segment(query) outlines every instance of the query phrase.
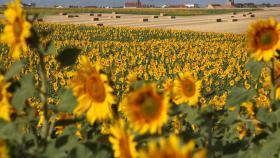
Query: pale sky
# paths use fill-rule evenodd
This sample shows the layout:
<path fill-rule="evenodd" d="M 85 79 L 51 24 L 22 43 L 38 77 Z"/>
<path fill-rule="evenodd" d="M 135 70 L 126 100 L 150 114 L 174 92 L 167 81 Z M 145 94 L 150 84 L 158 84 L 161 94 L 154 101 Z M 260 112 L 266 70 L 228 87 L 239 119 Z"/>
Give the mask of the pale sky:
<path fill-rule="evenodd" d="M 122 6 L 125 1 L 137 1 L 135 0 L 22 0 L 23 2 L 28 3 L 33 2 L 41 6 L 45 6 L 62 5 L 66 6 L 71 5 L 76 5 L 83 6 L 87 5 L 104 6 Z M 193 3 L 197 3 L 201 6 L 205 6 L 209 3 L 224 3 L 227 1 L 225 0 L 141 0 L 141 2 L 148 4 L 162 5 L 167 4 L 176 4 Z M 280 3 L 280 0 L 235 0 L 237 4 L 238 3 L 250 2 L 259 3 L 268 3 L 268 2 L 273 4 L 278 3 Z M 4 4 L 10 0 L 0 0 L 0 4 Z"/>

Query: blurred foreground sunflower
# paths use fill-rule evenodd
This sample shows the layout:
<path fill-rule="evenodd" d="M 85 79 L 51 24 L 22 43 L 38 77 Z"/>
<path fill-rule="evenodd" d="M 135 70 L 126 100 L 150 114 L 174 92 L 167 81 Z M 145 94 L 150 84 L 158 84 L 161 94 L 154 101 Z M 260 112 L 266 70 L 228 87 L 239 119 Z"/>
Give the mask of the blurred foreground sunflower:
<path fill-rule="evenodd" d="M 5 26 L 3 33 L 1 37 L 2 40 L 7 43 L 10 48 L 10 54 L 11 52 L 14 59 L 18 59 L 22 53 L 22 52 L 26 52 L 28 49 L 27 42 L 26 44 L 26 39 L 30 37 L 31 35 L 31 29 L 32 25 L 26 20 L 26 16 L 25 13 L 21 7 L 21 1 L 19 0 L 15 0 L 15 1 L 8 4 L 8 9 L 4 12 L 5 20 L 4 22 Z"/>
<path fill-rule="evenodd" d="M 159 143 L 152 142 L 148 144 L 148 151 L 142 151 L 139 153 L 141 158 L 205 158 L 206 156 L 206 150 L 201 150 L 195 153 L 193 151 L 195 147 L 195 143 L 192 141 L 188 142 L 187 144 L 183 145 L 180 144 L 180 139 L 176 136 L 171 136 L 168 138 L 164 139 L 162 138 Z"/>
<path fill-rule="evenodd" d="M 78 99 L 78 104 L 74 110 L 74 114 L 77 116 L 81 116 L 84 113 L 86 113 L 86 117 L 88 121 L 92 124 L 96 121 L 101 121 L 108 120 L 112 118 L 112 111 L 111 106 L 115 103 L 115 99 L 113 95 L 112 96 L 113 89 L 109 86 L 107 76 L 101 73 L 98 65 L 94 65 L 89 61 L 87 57 L 83 56 L 80 59 L 80 67 L 78 71 L 74 75 L 71 81 L 70 87 L 73 89 L 74 94 Z"/>
<path fill-rule="evenodd" d="M 6 83 L 4 80 L 4 76 L 2 75 L 0 75 L 0 118 L 4 120 L 9 122 L 10 120 L 11 122 L 10 114 L 12 111 L 12 107 L 10 103 L 10 100 L 12 95 L 7 89 L 9 88 L 10 84 L 11 83 Z"/>
<path fill-rule="evenodd" d="M 192 106 L 197 104 L 199 100 L 201 88 L 201 81 L 197 81 L 190 73 L 181 73 L 180 72 L 179 77 L 176 81 L 175 79 L 173 90 L 173 101 L 178 105 L 186 102 L 190 105 Z"/>
<path fill-rule="evenodd" d="M 114 157 L 117 158 L 133 158 L 137 157 L 136 146 L 136 142 L 134 142 L 134 137 L 129 131 L 125 130 L 125 125 L 124 121 L 118 121 L 110 128 L 111 134 L 110 138 L 109 136 L 109 141 L 110 141 L 113 147 L 114 153 Z"/>
<path fill-rule="evenodd" d="M 280 24 L 272 18 L 271 18 L 267 20 L 258 20 L 249 27 L 249 30 L 247 34 L 248 44 L 249 50 L 252 51 L 252 55 L 256 60 L 260 61 L 262 60 L 267 62 L 278 55 L 276 50 L 280 50 Z"/>
<path fill-rule="evenodd" d="M 152 133 L 161 132 L 161 127 L 167 122 L 168 118 L 168 114 L 169 104 L 168 106 L 169 101 L 168 97 L 166 97 L 160 94 L 156 91 L 156 86 L 153 84 L 149 84 L 151 85 L 146 85 L 142 87 L 137 90 L 132 92 L 127 95 L 120 105 L 120 110 L 125 113 L 124 114 L 127 118 L 131 126 L 137 131 L 143 134 L 143 133 L 148 132 Z"/>
<path fill-rule="evenodd" d="M 11 157 L 9 156 L 9 152 L 5 142 L 2 140 L 0 140 L 0 158 L 7 158 Z"/>

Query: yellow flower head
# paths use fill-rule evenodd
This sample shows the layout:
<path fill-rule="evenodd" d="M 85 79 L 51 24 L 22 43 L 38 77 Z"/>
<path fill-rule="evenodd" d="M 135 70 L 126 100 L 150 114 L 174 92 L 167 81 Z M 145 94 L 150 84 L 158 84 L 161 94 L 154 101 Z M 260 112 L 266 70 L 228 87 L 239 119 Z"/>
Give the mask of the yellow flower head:
<path fill-rule="evenodd" d="M 136 144 L 136 142 L 134 142 L 134 136 L 126 130 L 125 129 L 125 125 L 124 121 L 118 121 L 110 128 L 111 134 L 110 138 L 109 136 L 109 141 L 111 142 L 114 152 L 114 157 L 117 158 L 133 158 L 137 157 Z"/>
<path fill-rule="evenodd" d="M 10 103 L 11 96 L 12 96 L 10 92 L 7 91 L 7 90 L 10 85 L 10 83 L 6 83 L 4 80 L 4 76 L 0 74 L 0 118 L 4 120 L 9 122 L 10 120 L 11 122 L 10 113 L 11 113 L 13 108 L 12 107 Z"/>
<path fill-rule="evenodd" d="M 159 143 L 160 144 L 153 142 L 149 143 L 148 147 L 148 151 L 141 151 L 140 153 L 140 157 L 143 158 L 189 158 L 205 158 L 206 156 L 206 150 L 201 150 L 196 153 L 193 153 L 193 152 L 195 145 L 194 141 L 191 141 L 186 144 L 182 146 L 181 146 L 179 138 L 175 136 L 171 136 L 171 137 L 164 139 L 162 138 Z"/>
<path fill-rule="evenodd" d="M 2 140 L 0 140 L 0 158 L 7 158 L 11 157 L 9 156 L 9 152 L 5 142 Z"/>
<path fill-rule="evenodd" d="M 94 65 L 89 61 L 87 57 L 83 56 L 80 59 L 80 67 L 78 71 L 74 75 L 71 81 L 70 87 L 73 89 L 74 94 L 78 99 L 78 104 L 73 113 L 77 116 L 83 115 L 81 114 L 86 113 L 87 120 L 92 124 L 96 121 L 102 121 L 107 120 L 112 118 L 112 111 L 111 106 L 115 103 L 115 99 L 113 95 L 112 96 L 113 89 L 109 86 L 107 76 L 101 73 L 98 65 Z"/>
<path fill-rule="evenodd" d="M 1 37 L 2 40 L 7 43 L 10 48 L 10 53 L 11 51 L 13 59 L 18 59 L 22 53 L 22 52 L 26 52 L 28 49 L 26 41 L 27 38 L 31 36 L 31 30 L 30 32 L 32 25 L 26 20 L 26 16 L 25 13 L 21 7 L 21 3 L 20 0 L 15 0 L 15 1 L 8 4 L 8 8 L 4 13 L 4 14 L 6 18 L 5 22 L 5 27 L 3 33 Z"/>
<path fill-rule="evenodd" d="M 196 81 L 192 76 L 190 73 L 181 74 L 183 73 L 179 74 L 179 77 L 176 81 L 175 79 L 173 90 L 173 101 L 178 105 L 186 102 L 190 105 L 192 106 L 197 104 L 199 100 L 201 88 L 201 81 Z"/>
<path fill-rule="evenodd" d="M 276 51 L 278 49 L 280 49 L 280 24 L 272 18 L 271 18 L 267 20 L 258 20 L 250 26 L 248 33 L 248 46 L 250 51 L 252 51 L 252 55 L 256 60 L 260 61 L 262 60 L 267 62 L 278 55 Z"/>
<path fill-rule="evenodd" d="M 156 91 L 156 86 L 153 84 L 149 85 L 146 85 L 139 89 L 128 94 L 122 102 L 120 106 L 120 110 L 124 112 L 124 114 L 127 118 L 131 126 L 137 131 L 141 133 L 144 133 L 148 131 L 151 133 L 161 132 L 161 127 L 167 122 L 168 118 L 168 114 L 169 104 L 168 105 L 169 100 L 168 97 L 166 97 L 160 94 Z"/>

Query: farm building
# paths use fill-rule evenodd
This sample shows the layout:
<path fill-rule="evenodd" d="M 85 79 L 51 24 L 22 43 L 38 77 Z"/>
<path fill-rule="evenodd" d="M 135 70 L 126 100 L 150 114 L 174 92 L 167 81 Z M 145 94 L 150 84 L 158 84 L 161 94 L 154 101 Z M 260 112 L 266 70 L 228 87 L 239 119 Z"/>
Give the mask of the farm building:
<path fill-rule="evenodd" d="M 143 6 L 141 2 L 139 1 L 141 0 L 137 0 L 137 2 L 125 2 L 124 7 L 125 8 L 139 8 Z"/>

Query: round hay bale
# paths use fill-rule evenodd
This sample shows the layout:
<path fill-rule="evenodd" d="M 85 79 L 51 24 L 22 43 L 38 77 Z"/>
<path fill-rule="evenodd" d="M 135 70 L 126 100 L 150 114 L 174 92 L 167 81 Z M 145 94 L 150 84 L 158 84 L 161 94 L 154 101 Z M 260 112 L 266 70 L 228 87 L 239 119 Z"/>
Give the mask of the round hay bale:
<path fill-rule="evenodd" d="M 254 18 L 256 16 L 253 14 L 251 14 L 250 17 Z"/>
<path fill-rule="evenodd" d="M 246 14 L 243 14 L 243 17 L 246 17 Z"/>
<path fill-rule="evenodd" d="M 159 18 L 159 16 L 151 16 L 151 18 Z"/>
<path fill-rule="evenodd" d="M 59 13 L 59 15 L 67 15 L 67 13 Z"/>
<path fill-rule="evenodd" d="M 102 23 L 97 23 L 96 26 L 104 26 L 104 24 Z"/>
<path fill-rule="evenodd" d="M 249 12 L 248 15 L 251 15 L 252 13 L 253 12 Z"/>
<path fill-rule="evenodd" d="M 95 14 L 94 13 L 90 13 L 89 16 L 94 16 Z"/>
<path fill-rule="evenodd" d="M 176 17 L 175 16 L 171 16 L 168 18 L 172 19 L 176 19 Z"/>
<path fill-rule="evenodd" d="M 97 17 L 101 17 L 103 15 L 101 14 L 97 14 Z"/>
<path fill-rule="evenodd" d="M 233 15 L 236 15 L 238 13 L 234 12 L 233 11 Z"/>
<path fill-rule="evenodd" d="M 231 16 L 231 18 L 234 18 L 236 16 Z"/>
<path fill-rule="evenodd" d="M 93 18 L 93 21 L 99 21 L 99 18 L 95 18 L 97 17 Z"/>
<path fill-rule="evenodd" d="M 148 22 L 148 18 L 141 18 L 140 21 L 143 22 Z"/>
<path fill-rule="evenodd" d="M 114 16 L 114 18 L 119 19 L 117 18 L 121 18 L 121 16 Z"/>
<path fill-rule="evenodd" d="M 216 22 L 222 22 L 222 19 L 218 18 L 220 19 L 216 19 Z"/>
<path fill-rule="evenodd" d="M 37 22 L 43 22 L 43 20 L 44 19 L 41 18 L 37 19 Z"/>
<path fill-rule="evenodd" d="M 232 22 L 237 22 L 239 20 L 237 19 L 232 19 Z"/>
<path fill-rule="evenodd" d="M 79 17 L 79 15 L 74 15 L 74 17 Z"/>
<path fill-rule="evenodd" d="M 69 15 L 66 17 L 70 18 L 74 18 L 74 15 Z"/>

